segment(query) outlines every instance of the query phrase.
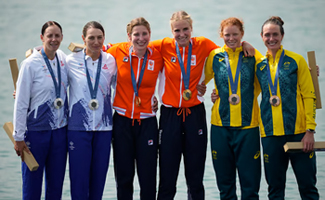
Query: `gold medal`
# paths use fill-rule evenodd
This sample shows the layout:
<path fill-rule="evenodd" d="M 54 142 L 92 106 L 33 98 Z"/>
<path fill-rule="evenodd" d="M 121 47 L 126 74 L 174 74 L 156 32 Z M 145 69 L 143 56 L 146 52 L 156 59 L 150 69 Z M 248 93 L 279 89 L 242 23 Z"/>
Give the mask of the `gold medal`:
<path fill-rule="evenodd" d="M 277 107 L 275 106 L 279 106 L 280 102 L 280 100 L 278 96 L 274 95 L 270 97 L 269 101 L 271 105 Z"/>
<path fill-rule="evenodd" d="M 137 107 L 140 107 L 141 103 L 141 100 L 139 96 L 136 96 L 135 99 L 135 103 Z"/>
<path fill-rule="evenodd" d="M 233 105 L 237 105 L 240 101 L 240 97 L 236 94 L 231 94 L 233 95 L 230 95 L 228 99 L 229 103 Z"/>
<path fill-rule="evenodd" d="M 188 100 L 191 98 L 192 94 L 192 92 L 188 89 L 187 89 L 183 91 L 183 99 L 187 101 Z"/>

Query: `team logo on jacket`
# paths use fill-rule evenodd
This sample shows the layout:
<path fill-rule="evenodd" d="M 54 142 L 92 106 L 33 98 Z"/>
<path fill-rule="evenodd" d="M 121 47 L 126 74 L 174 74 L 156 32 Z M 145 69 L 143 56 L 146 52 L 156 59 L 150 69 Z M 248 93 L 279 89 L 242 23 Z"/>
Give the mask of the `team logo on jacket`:
<path fill-rule="evenodd" d="M 219 58 L 219 62 L 222 62 L 224 59 L 225 58 Z"/>
<path fill-rule="evenodd" d="M 102 69 L 106 69 L 107 70 L 108 69 L 107 64 L 105 64 Z"/>
<path fill-rule="evenodd" d="M 199 129 L 198 134 L 198 135 L 202 135 L 203 134 L 203 130 L 201 129 Z"/>
<path fill-rule="evenodd" d="M 265 65 L 264 65 L 260 67 L 260 71 L 261 71 L 267 66 Z"/>
<path fill-rule="evenodd" d="M 85 64 L 82 63 L 78 63 L 79 65 L 78 69 L 83 69 L 83 65 Z"/>
<path fill-rule="evenodd" d="M 147 66 L 148 70 L 149 70 L 153 71 L 154 69 L 154 60 L 148 60 L 148 68 Z"/>
<path fill-rule="evenodd" d="M 126 55 L 125 57 L 124 55 L 123 62 L 128 62 L 129 59 Z"/>
<path fill-rule="evenodd" d="M 64 64 L 62 60 L 61 61 L 61 66 L 64 66 Z"/>
<path fill-rule="evenodd" d="M 191 58 L 191 66 L 195 66 L 196 64 L 196 55 L 192 55 Z"/>
<path fill-rule="evenodd" d="M 153 140 L 148 140 L 148 144 L 149 146 L 153 145 Z"/>
<path fill-rule="evenodd" d="M 43 67 L 42 71 L 45 73 L 47 73 L 47 69 L 48 70 L 46 66 L 44 65 L 42 65 L 42 69 Z"/>
<path fill-rule="evenodd" d="M 176 61 L 176 57 L 171 57 L 171 62 L 175 63 Z"/>
<path fill-rule="evenodd" d="M 289 70 L 290 68 L 290 62 L 285 62 L 283 65 L 284 70 Z"/>
<path fill-rule="evenodd" d="M 248 63 L 249 61 L 244 55 L 242 58 L 242 63 Z"/>

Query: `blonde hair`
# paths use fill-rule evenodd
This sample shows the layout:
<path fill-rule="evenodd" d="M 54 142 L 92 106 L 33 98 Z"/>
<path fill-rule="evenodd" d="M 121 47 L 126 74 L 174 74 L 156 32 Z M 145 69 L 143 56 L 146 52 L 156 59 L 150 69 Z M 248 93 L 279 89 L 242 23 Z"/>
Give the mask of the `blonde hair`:
<path fill-rule="evenodd" d="M 171 18 L 170 19 L 170 24 L 172 29 L 173 27 L 173 22 L 182 20 L 186 20 L 189 23 L 191 28 L 192 28 L 193 19 L 192 21 L 191 16 L 184 11 L 178 11 L 174 13 L 173 13 Z"/>

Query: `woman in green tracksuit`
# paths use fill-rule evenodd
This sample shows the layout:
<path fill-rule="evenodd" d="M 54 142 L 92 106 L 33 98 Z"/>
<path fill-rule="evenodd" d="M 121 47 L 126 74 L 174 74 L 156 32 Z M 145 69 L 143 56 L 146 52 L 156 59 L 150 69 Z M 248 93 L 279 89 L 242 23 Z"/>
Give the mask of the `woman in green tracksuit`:
<path fill-rule="evenodd" d="M 221 48 L 216 49 L 211 52 L 206 63 L 205 72 L 205 81 L 206 85 L 213 77 L 214 79 L 216 93 L 219 97 L 215 102 L 212 109 L 211 124 L 211 144 L 212 158 L 218 186 L 220 193 L 220 199 L 237 199 L 236 190 L 236 171 L 238 171 L 241 189 L 241 199 L 260 199 L 258 194 L 260 185 L 261 175 L 260 140 L 258 122 L 259 109 L 257 99 L 260 89 L 255 74 L 257 60 L 263 57 L 256 49 L 254 57 L 244 57 L 241 45 L 241 40 L 244 34 L 243 23 L 241 20 L 232 17 L 222 21 L 220 27 L 220 36 L 224 39 L 225 45 Z"/>
<path fill-rule="evenodd" d="M 302 199 L 319 199 L 319 195 L 316 186 L 316 156 L 313 150 L 314 140 L 314 131 L 316 126 L 315 119 L 315 96 L 314 89 L 310 73 L 306 62 L 302 56 L 291 51 L 285 50 L 281 44 L 284 35 L 283 22 L 280 17 L 272 17 L 265 21 L 262 27 L 261 35 L 264 43 L 267 48 L 267 55 L 257 64 L 256 75 L 261 86 L 262 98 L 260 106 L 261 120 L 260 126 L 264 158 L 265 174 L 268 185 L 269 199 L 284 199 L 285 192 L 286 172 L 290 161 L 297 180 L 300 195 Z M 298 142 L 300 141 L 304 143 L 304 152 L 298 153 L 285 153 L 283 147 L 286 142 Z"/>

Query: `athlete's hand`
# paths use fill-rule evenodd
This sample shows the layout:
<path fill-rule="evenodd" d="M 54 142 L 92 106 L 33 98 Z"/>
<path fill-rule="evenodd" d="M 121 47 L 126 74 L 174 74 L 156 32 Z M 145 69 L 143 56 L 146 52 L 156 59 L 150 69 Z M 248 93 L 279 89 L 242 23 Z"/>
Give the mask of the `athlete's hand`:
<path fill-rule="evenodd" d="M 158 108 L 158 101 L 155 95 L 153 99 L 152 111 L 157 112 Z"/>
<path fill-rule="evenodd" d="M 307 130 L 305 134 L 305 135 L 301 141 L 303 142 L 303 151 L 305 152 L 309 152 L 313 151 L 315 139 L 314 141 L 314 133 Z"/>
<path fill-rule="evenodd" d="M 319 76 L 319 66 L 317 65 L 316 64 L 317 76 Z M 311 67 L 308 67 L 310 71 L 311 71 Z"/>
<path fill-rule="evenodd" d="M 243 50 L 245 57 L 253 57 L 255 54 L 255 49 L 252 45 L 245 41 L 245 43 L 243 40 L 242 44 Z"/>
<path fill-rule="evenodd" d="M 202 83 L 197 85 L 196 87 L 198 91 L 198 95 L 202 97 L 202 95 L 203 97 L 206 91 L 206 87 L 207 88 L 204 81 L 202 81 Z"/>
<path fill-rule="evenodd" d="M 30 151 L 25 142 L 26 141 L 15 141 L 14 144 L 14 148 L 16 152 L 17 155 L 20 156 L 22 161 L 24 161 L 24 156 L 23 151 L 25 150 L 29 155 L 30 153 Z"/>
<path fill-rule="evenodd" d="M 211 99 L 212 103 L 216 103 L 214 102 L 220 97 L 216 94 L 216 90 L 214 89 L 213 89 L 211 95 Z"/>

